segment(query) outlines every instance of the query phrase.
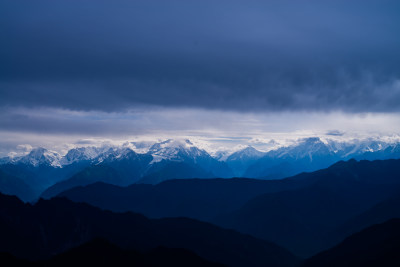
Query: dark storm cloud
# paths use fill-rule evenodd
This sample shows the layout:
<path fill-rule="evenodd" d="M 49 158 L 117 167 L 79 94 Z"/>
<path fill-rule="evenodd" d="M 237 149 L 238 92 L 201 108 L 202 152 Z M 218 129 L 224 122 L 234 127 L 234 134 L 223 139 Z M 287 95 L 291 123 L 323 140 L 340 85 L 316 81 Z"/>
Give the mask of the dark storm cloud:
<path fill-rule="evenodd" d="M 255 110 L 341 110 L 353 112 L 372 111 L 398 111 L 400 107 L 400 15 L 400 1 L 313 1 L 151 1 L 77 1 L 25 1 L 4 1 L 0 3 L 0 106 L 52 107 L 76 110 L 91 110 L 116 111 L 150 105 L 169 107 L 193 107 L 250 111 Z"/>
<path fill-rule="evenodd" d="M 337 130 L 330 130 L 328 131 L 324 134 L 331 136 L 343 136 L 345 133 L 341 131 Z"/>

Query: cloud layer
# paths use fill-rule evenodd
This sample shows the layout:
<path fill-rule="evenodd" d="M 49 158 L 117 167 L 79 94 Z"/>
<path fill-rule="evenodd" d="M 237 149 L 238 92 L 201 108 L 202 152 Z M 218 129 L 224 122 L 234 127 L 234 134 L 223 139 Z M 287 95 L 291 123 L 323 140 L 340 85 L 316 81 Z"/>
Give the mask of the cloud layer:
<path fill-rule="evenodd" d="M 144 111 L 140 110 L 131 110 L 127 112 L 116 112 L 74 111 L 44 108 L 40 109 L 21 109 L 14 109 L 0 110 L 0 156 L 4 156 L 13 151 L 20 145 L 40 146 L 62 151 L 75 146 L 95 145 L 107 142 L 121 144 L 127 141 L 150 141 L 163 140 L 171 138 L 190 139 L 205 148 L 209 148 L 213 151 L 220 149 L 231 149 L 239 145 L 252 145 L 260 149 L 269 149 L 272 139 L 281 144 L 289 143 L 299 138 L 318 136 L 330 139 L 345 140 L 370 138 L 393 137 L 399 139 L 400 127 L 400 114 L 376 113 L 350 114 L 338 112 L 334 113 L 308 112 L 287 112 L 249 113 L 220 111 L 201 109 L 181 109 L 162 108 Z"/>
<path fill-rule="evenodd" d="M 23 153 L 30 146 L 44 146 L 64 150 L 71 146 L 138 139 L 189 138 L 213 147 L 252 144 L 261 148 L 275 143 L 271 139 L 281 142 L 309 136 L 323 136 L 343 139 L 373 136 L 397 136 L 400 131 L 400 15 L 400 2 L 396 0 L 341 0 L 331 1 L 309 0 L 305 1 L 271 0 L 265 1 L 215 0 L 137 0 L 133 1 L 79 0 L 58 1 L 50 0 L 2 0 L 0 6 L 0 157 L 18 147 Z"/>
<path fill-rule="evenodd" d="M 34 108 L 45 107 L 87 111 L 120 112 L 140 107 L 146 109 L 150 106 L 175 108 L 179 107 L 241 111 L 298 111 L 393 112 L 400 109 L 400 36 L 398 32 L 400 24 L 400 1 L 341 1 L 238 1 L 163 1 L 159 0 L 117 1 L 54 1 L 50 0 L 28 1 L 5 0 L 0 3 L 0 20 L 2 40 L 0 44 L 0 106 Z"/>

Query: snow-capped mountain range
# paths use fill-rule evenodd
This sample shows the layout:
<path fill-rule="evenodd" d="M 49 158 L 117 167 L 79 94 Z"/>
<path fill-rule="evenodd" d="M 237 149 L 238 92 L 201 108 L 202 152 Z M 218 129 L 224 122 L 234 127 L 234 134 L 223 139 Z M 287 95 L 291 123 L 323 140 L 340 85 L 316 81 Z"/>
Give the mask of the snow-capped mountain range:
<path fill-rule="evenodd" d="M 195 163 L 198 158 L 205 157 L 211 157 L 205 150 L 202 150 L 193 145 L 193 143 L 189 140 L 184 140 L 182 141 L 170 139 L 159 143 L 156 143 L 150 147 L 148 153 L 152 155 L 153 159 L 152 163 L 156 162 L 160 162 L 162 160 L 181 161 L 184 159 L 190 158 L 194 160 Z"/>
<path fill-rule="evenodd" d="M 229 154 L 222 152 L 211 155 L 205 150 L 198 147 L 188 140 L 167 140 L 151 144 L 146 144 L 147 150 L 140 144 L 128 142 L 121 146 L 81 147 L 70 149 L 65 155 L 43 148 L 32 149 L 28 154 L 17 157 L 0 158 L 0 171 L 21 180 L 31 188 L 34 196 L 52 197 L 75 186 L 82 186 L 95 182 L 105 182 L 123 186 L 135 183 L 155 184 L 170 179 L 199 178 L 219 178 L 242 177 L 264 179 L 279 179 L 307 171 L 312 171 L 328 167 L 338 161 L 353 158 L 357 160 L 393 159 L 400 158 L 400 143 L 390 143 L 377 140 L 371 140 L 348 142 L 324 141 L 318 138 L 308 138 L 299 140 L 294 144 L 265 152 L 259 151 L 253 147 L 249 146 Z M 33 198 L 26 195 L 25 199 Z"/>
<path fill-rule="evenodd" d="M 44 148 L 40 147 L 38 148 L 32 149 L 27 155 L 18 157 L 10 158 L 11 157 L 2 158 L 0 162 L 3 164 L 7 163 L 18 164 L 23 164 L 30 165 L 36 167 L 40 165 L 49 165 L 55 167 L 61 167 L 61 161 L 63 158 L 60 154 L 54 151 L 50 151 Z"/>
<path fill-rule="evenodd" d="M 258 159 L 265 155 L 267 153 L 259 151 L 253 147 L 252 146 L 248 146 L 248 147 L 242 149 L 231 154 L 227 157 L 226 161 L 238 161 L 254 159 Z"/>
<path fill-rule="evenodd" d="M 261 177 L 273 179 L 287 177 L 302 172 L 315 170 L 325 168 L 338 161 L 343 160 L 348 160 L 352 158 L 359 160 L 368 160 L 383 159 L 400 158 L 400 143 L 389 143 L 377 140 L 370 140 L 351 142 L 350 143 L 330 141 L 324 142 L 319 138 L 308 138 L 300 140 L 296 144 L 286 147 L 282 147 L 268 152 L 247 168 L 243 175 L 246 177 Z"/>
<path fill-rule="evenodd" d="M 84 161 L 88 161 L 92 160 L 96 158 L 101 154 L 103 154 L 108 150 L 107 147 L 95 147 L 91 146 L 93 147 L 82 147 L 74 148 L 68 151 L 66 155 L 64 157 L 60 157 L 59 166 L 63 166 L 71 164 L 75 162 Z"/>
<path fill-rule="evenodd" d="M 89 161 L 93 164 L 97 164 L 106 160 L 111 161 L 131 157 L 138 153 L 147 154 L 152 156 L 151 164 L 166 160 L 179 162 L 191 159 L 195 162 L 199 159 L 212 157 L 206 150 L 197 148 L 190 140 L 168 140 L 155 143 L 144 153 L 142 147 L 139 152 L 133 146 L 105 146 L 97 147 L 91 146 L 83 147 L 79 147 L 71 149 L 64 155 L 58 153 L 41 147 L 32 149 L 27 155 L 16 157 L 6 157 L 0 159 L 0 164 L 10 163 L 13 164 L 24 164 L 36 167 L 40 165 L 49 165 L 55 167 L 63 167 L 81 161 Z M 266 152 L 259 151 L 253 147 L 249 146 L 229 154 L 219 151 L 215 154 L 214 158 L 220 161 L 231 162 L 247 162 L 255 161 L 263 157 L 279 159 L 307 159 L 312 162 L 313 158 L 324 157 L 332 157 L 339 160 L 342 159 L 370 157 L 384 158 L 397 157 L 400 149 L 399 143 L 388 143 L 383 141 L 371 140 L 352 142 L 340 142 L 329 140 L 324 142 L 317 137 L 300 139 L 296 144 L 280 148 Z"/>

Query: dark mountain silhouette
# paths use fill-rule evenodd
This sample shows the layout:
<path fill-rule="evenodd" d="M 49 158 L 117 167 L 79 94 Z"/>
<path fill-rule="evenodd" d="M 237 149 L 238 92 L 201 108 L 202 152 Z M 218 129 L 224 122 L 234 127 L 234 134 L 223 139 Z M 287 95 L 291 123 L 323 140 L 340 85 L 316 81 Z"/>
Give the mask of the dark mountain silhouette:
<path fill-rule="evenodd" d="M 331 246 L 341 241 L 346 237 L 350 235 L 360 231 L 365 228 L 372 225 L 382 223 L 392 218 L 400 218 L 400 194 L 396 194 L 396 195 L 385 200 L 379 203 L 361 214 L 356 216 L 345 223 L 330 233 L 327 239 L 327 246 Z"/>
<path fill-rule="evenodd" d="M 400 192 L 400 160 L 370 161 L 359 161 L 352 160 L 345 162 L 341 161 L 326 169 L 310 173 L 305 173 L 282 180 L 267 181 L 247 179 L 172 180 L 154 186 L 134 185 L 124 188 L 101 184 L 92 185 L 72 189 L 59 194 L 74 201 L 86 202 L 99 207 L 116 211 L 136 211 L 151 217 L 185 216 L 215 223 L 223 227 L 232 228 L 279 244 L 304 257 L 310 256 L 339 242 L 354 231 L 350 231 L 332 234 L 342 225 L 387 198 Z M 354 229 L 359 230 L 376 222 L 361 220 L 367 222 Z M 393 217 L 390 213 L 385 219 Z"/>
<path fill-rule="evenodd" d="M 173 179 L 196 178 L 214 178 L 214 175 L 210 172 L 205 171 L 204 169 L 197 165 L 183 162 L 174 162 L 165 160 L 161 160 L 163 161 L 152 164 L 149 168 L 146 175 L 140 180 L 136 183 L 149 184 L 157 184 L 164 181 Z"/>
<path fill-rule="evenodd" d="M 72 176 L 76 173 L 82 170 L 91 164 L 87 161 L 83 161 L 79 162 L 76 162 L 62 168 L 56 167 L 46 164 L 42 164 L 35 166 L 28 164 L 24 164 L 20 163 L 16 164 L 6 164 L 0 165 L 0 171 L 12 176 L 16 177 L 24 182 L 33 192 L 28 192 L 27 194 L 23 194 L 19 195 L 24 201 L 32 201 L 37 199 L 41 193 L 49 187 Z"/>
<path fill-rule="evenodd" d="M 72 189 L 60 194 L 78 202 L 85 202 L 103 208 L 115 211 L 133 211 L 142 213 L 150 217 L 161 217 L 184 216 L 217 223 L 222 226 L 232 228 L 259 237 L 276 242 L 291 249 L 300 255 L 309 256 L 342 240 L 337 238 L 334 243 L 327 237 L 328 233 L 352 218 L 370 208 L 398 191 L 400 180 L 397 174 L 400 170 L 399 160 L 375 161 L 359 161 L 351 160 L 347 162 L 340 162 L 326 169 L 310 173 L 306 173 L 282 180 L 268 181 L 245 179 L 175 180 L 152 186 L 140 185 L 134 185 L 124 188 L 102 184 L 98 184 Z"/>
<path fill-rule="evenodd" d="M 288 180 L 299 180 L 312 182 L 311 186 L 295 190 L 264 194 L 249 201 L 238 210 L 217 219 L 215 223 L 224 227 L 231 228 L 262 238 L 269 240 L 288 248 L 295 253 L 302 256 L 310 256 L 322 249 L 327 248 L 326 239 L 328 234 L 336 228 L 357 215 L 367 210 L 378 203 L 399 192 L 400 184 L 400 160 L 375 161 L 371 162 L 351 160 L 347 162 L 340 162 L 333 165 L 329 168 L 311 173 L 305 173 L 291 178 Z"/>
<path fill-rule="evenodd" d="M 193 179 L 171 180 L 155 185 L 136 184 L 126 187 L 119 187 L 101 183 L 71 189 L 60 194 L 60 195 L 77 202 L 85 202 L 101 208 L 116 211 L 131 211 L 138 212 L 153 218 L 183 216 L 208 221 L 223 213 L 231 212 L 241 207 L 245 202 L 258 195 L 269 192 L 278 192 L 283 190 L 296 189 L 308 185 L 308 180 L 281 180 L 269 181 L 252 179 L 237 178 L 233 179 Z"/>
<path fill-rule="evenodd" d="M 40 197 L 46 198 L 50 198 L 57 195 L 62 192 L 71 188 L 78 186 L 82 186 L 90 184 L 101 181 L 102 182 L 119 185 L 124 185 L 126 182 L 126 180 L 120 176 L 119 172 L 112 168 L 108 166 L 102 165 L 95 165 L 86 168 L 74 175 L 70 178 L 66 180 L 59 182 L 45 190 Z"/>
<path fill-rule="evenodd" d="M 225 266 L 221 264 L 208 261 L 198 256 L 194 253 L 184 249 L 174 248 L 158 247 L 145 253 L 141 253 L 133 250 L 125 250 L 103 239 L 95 239 L 93 240 L 55 256 L 48 260 L 30 261 L 18 259 L 10 254 L 4 253 L 0 253 L 0 262 L 7 266 L 37 267 L 42 266 L 66 266 L 115 266 L 119 267 L 126 266 L 144 266 L 149 267 L 174 266 L 181 267 L 191 266 L 195 267 L 210 266 L 210 267 Z"/>
<path fill-rule="evenodd" d="M 304 262 L 304 267 L 322 266 L 333 267 L 344 267 L 348 266 L 355 267 L 359 266 L 368 267 L 395 266 L 400 266 L 400 219 L 392 219 L 382 224 L 374 225 L 345 239 L 342 243 L 326 251 L 322 252 Z"/>
<path fill-rule="evenodd" d="M 16 257 L 9 253 L 0 252 L 0 264 L 1 262 L 2 266 L 13 267 L 33 267 L 40 266 L 38 263 L 26 260 L 27 259 L 21 259 Z"/>
<path fill-rule="evenodd" d="M 156 184 L 166 180 L 174 179 L 193 178 L 211 178 L 215 176 L 210 172 L 205 171 L 200 165 L 188 162 L 177 162 L 168 160 L 164 160 L 148 165 L 152 159 L 152 156 L 147 154 L 138 154 L 128 148 L 123 151 L 112 151 L 102 160 L 101 164 L 90 166 L 79 172 L 70 178 L 59 182 L 51 186 L 42 193 L 41 197 L 46 198 L 50 198 L 64 191 L 77 186 L 84 186 L 92 183 L 103 182 L 115 185 L 125 186 L 135 183 Z M 121 152 L 124 157 L 119 157 Z"/>
<path fill-rule="evenodd" d="M 12 195 L 16 195 L 17 196 L 24 201 L 28 201 L 34 198 L 35 195 L 33 191 L 24 181 L 17 177 L 6 173 L 0 170 L 0 192 L 4 194 Z"/>
<path fill-rule="evenodd" d="M 0 194 L 0 251 L 10 253 L 20 258 L 27 258 L 32 260 L 48 258 L 96 238 L 101 238 L 107 240 L 123 249 L 136 250 L 143 253 L 161 246 L 172 248 L 182 248 L 192 251 L 201 257 L 213 262 L 219 262 L 231 266 L 294 266 L 298 261 L 296 257 L 284 249 L 271 243 L 261 240 L 230 230 L 226 230 L 211 224 L 184 218 L 148 219 L 142 215 L 133 213 L 115 213 L 104 211 L 86 204 L 78 204 L 62 198 L 54 198 L 50 200 L 40 200 L 36 205 L 25 204 L 17 198 Z"/>

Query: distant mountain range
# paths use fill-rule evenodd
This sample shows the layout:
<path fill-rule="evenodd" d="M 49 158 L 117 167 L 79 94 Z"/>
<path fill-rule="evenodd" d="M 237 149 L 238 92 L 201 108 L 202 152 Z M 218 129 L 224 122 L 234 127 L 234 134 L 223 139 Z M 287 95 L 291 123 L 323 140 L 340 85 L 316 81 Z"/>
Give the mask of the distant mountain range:
<path fill-rule="evenodd" d="M 331 140 L 323 141 L 317 137 L 299 139 L 295 144 L 264 152 L 259 151 L 253 147 L 249 146 L 222 157 L 220 152 L 214 153 L 216 157 L 212 157 L 206 150 L 197 148 L 190 140 L 168 140 L 151 145 L 148 149 L 144 149 L 138 143 L 132 142 L 130 146 L 114 147 L 109 145 L 98 147 L 91 146 L 74 148 L 70 150 L 63 156 L 56 152 L 48 150 L 44 148 L 36 148 L 26 155 L 17 157 L 5 157 L 0 159 L 0 164 L 23 164 L 35 167 L 42 165 L 47 165 L 55 167 L 63 167 L 77 162 L 88 161 L 92 164 L 98 164 L 104 161 L 116 161 L 132 157 L 132 151 L 137 155 L 141 155 L 145 154 L 152 157 L 150 164 L 152 164 L 163 161 L 188 162 L 199 164 L 207 169 L 207 163 L 206 159 L 212 158 L 222 162 L 226 162 L 234 171 L 234 175 L 240 177 L 244 176 L 249 167 L 261 159 L 266 160 L 286 161 L 288 162 L 304 160 L 311 162 L 320 160 L 324 158 L 334 161 L 343 160 L 354 158 L 359 160 L 364 159 L 374 160 L 375 159 L 387 159 L 400 157 L 400 144 L 374 140 L 340 142 Z"/>
<path fill-rule="evenodd" d="M 274 242 L 303 257 L 308 257 L 339 242 L 349 235 L 373 224 L 382 222 L 400 216 L 398 205 L 400 201 L 400 160 L 357 161 L 353 159 L 346 162 L 341 161 L 328 168 L 313 172 L 300 174 L 289 178 L 278 180 L 230 179 L 199 179 L 167 181 L 156 185 L 145 185 L 135 184 L 128 187 L 121 187 L 99 183 L 71 189 L 63 192 L 59 195 L 77 202 L 84 202 L 105 209 L 121 212 L 130 211 L 139 212 L 153 218 L 166 217 L 189 217 L 206 221 Z"/>
<path fill-rule="evenodd" d="M 166 180 L 192 178 L 221 178 L 242 177 L 262 179 L 279 179 L 303 172 L 313 171 L 327 167 L 339 161 L 354 158 L 358 160 L 393 159 L 400 158 L 400 145 L 396 143 L 387 143 L 382 141 L 372 140 L 360 142 L 345 143 L 330 141 L 323 141 L 318 138 L 308 138 L 300 140 L 295 144 L 266 152 L 261 152 L 250 146 L 223 157 L 212 156 L 206 151 L 197 147 L 188 140 L 168 140 L 150 145 L 145 153 L 143 146 L 137 143 L 132 143 L 119 147 L 106 146 L 100 147 L 83 147 L 71 149 L 63 156 L 55 152 L 42 148 L 33 149 L 29 154 L 12 158 L 8 157 L 0 159 L 0 191 L 15 194 L 25 200 L 33 200 L 47 190 L 44 196 L 48 197 L 55 196 L 51 192 L 58 193 L 74 186 L 83 185 L 95 182 L 105 182 L 117 185 L 127 185 L 135 183 L 156 184 Z M 95 166 L 100 166 L 97 170 L 103 169 L 104 173 L 99 171 L 93 172 Z M 113 178 L 105 177 L 113 171 Z M 9 181 L 11 177 L 17 177 L 13 181 Z"/>
<path fill-rule="evenodd" d="M 239 178 L 232 179 L 183 179 L 166 181 L 156 185 L 142 184 L 134 184 L 127 187 L 122 187 L 108 184 L 101 182 L 89 185 L 72 188 L 60 193 L 58 196 L 66 197 L 77 202 L 85 202 L 106 209 L 120 212 L 133 211 L 141 213 L 151 218 L 174 217 L 188 217 L 205 221 L 212 221 L 220 215 L 237 210 L 248 201 L 259 195 L 267 193 L 271 193 L 302 188 L 308 185 L 309 181 L 294 181 L 285 179 L 281 180 L 263 180 Z"/>
<path fill-rule="evenodd" d="M 359 160 L 394 159 L 400 158 L 400 144 L 396 143 L 392 144 L 374 140 L 354 143 L 324 142 L 317 138 L 308 138 L 302 140 L 296 144 L 288 147 L 283 147 L 268 152 L 248 167 L 242 177 L 273 179 L 277 179 L 297 174 L 303 172 L 315 171 L 319 169 L 326 168 L 336 162 L 343 160 L 355 159 Z"/>
<path fill-rule="evenodd" d="M 21 157 L 1 159 L 0 169 L 4 174 L 0 184 L 0 191 L 4 188 L 5 192 L 15 194 L 25 200 L 32 200 L 47 190 L 45 196 L 53 196 L 52 192 L 58 193 L 70 187 L 101 181 L 119 185 L 127 185 L 135 183 L 158 183 L 168 179 L 195 178 L 232 177 L 233 173 L 225 162 L 221 162 L 212 157 L 206 151 L 196 148 L 189 140 L 181 141 L 168 140 L 163 142 L 154 144 L 147 153 L 138 153 L 127 147 L 85 147 L 71 149 L 64 157 L 43 148 L 34 149 L 27 155 Z M 8 186 L 8 181 L 12 177 L 16 177 L 30 187 L 33 194 L 25 194 L 26 188 L 16 188 L 17 184 L 13 181 L 9 181 L 13 186 Z"/>
<path fill-rule="evenodd" d="M 380 203 L 385 202 L 396 196 L 400 196 L 400 160 L 368 161 L 359 161 L 351 160 L 346 162 L 341 161 L 328 168 L 309 173 L 305 173 L 285 179 L 288 182 L 293 181 L 307 183 L 306 186 L 293 190 L 284 190 L 277 192 L 262 194 L 250 200 L 235 211 L 220 216 L 214 223 L 272 241 L 289 249 L 293 252 L 304 257 L 310 256 L 339 242 L 344 237 L 372 224 L 381 222 L 399 215 L 395 209 L 388 210 L 385 216 L 377 217 L 377 211 L 372 211 L 370 217 L 375 219 L 363 220 L 363 224 L 350 224 L 362 214 Z"/>
<path fill-rule="evenodd" d="M 195 264 L 239 266 L 397 266 L 399 262 L 400 234 L 399 213 L 400 195 L 400 159 L 378 160 L 352 160 L 340 161 L 327 168 L 278 180 L 269 180 L 242 178 L 224 179 L 174 179 L 155 184 L 137 184 L 125 185 L 126 180 L 112 167 L 105 164 L 90 165 L 70 178 L 59 182 L 47 190 L 46 194 L 58 196 L 47 200 L 40 199 L 36 204 L 25 203 L 15 197 L 0 194 L 0 261 L 20 266 L 58 266 L 63 262 L 73 265 L 80 259 L 87 262 L 111 261 L 119 266 L 131 263 L 158 266 L 163 263 L 151 261 L 152 256 L 163 259 L 164 264 L 197 266 Z M 9 174 L 2 172 L 2 180 L 13 179 L 19 183 L 24 183 Z M 94 259 L 90 258 L 97 253 L 102 253 L 101 257 Z M 121 185 L 111 185 L 110 181 Z"/>

